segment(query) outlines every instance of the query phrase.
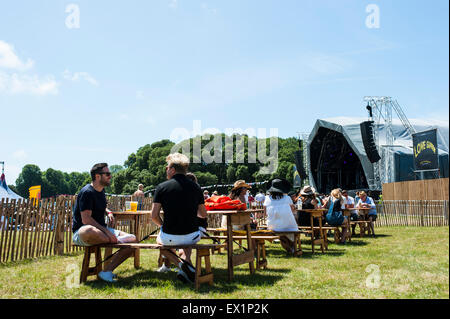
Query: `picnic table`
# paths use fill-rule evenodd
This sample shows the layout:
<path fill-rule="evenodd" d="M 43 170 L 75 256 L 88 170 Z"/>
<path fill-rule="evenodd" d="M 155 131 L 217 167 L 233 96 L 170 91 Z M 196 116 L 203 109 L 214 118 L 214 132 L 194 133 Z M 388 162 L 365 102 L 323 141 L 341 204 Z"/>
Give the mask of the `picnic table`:
<path fill-rule="evenodd" d="M 311 235 L 311 239 L 312 251 L 313 254 L 315 251 L 314 246 L 316 245 L 320 245 L 322 253 L 324 253 L 324 248 L 327 249 L 327 239 L 325 234 L 324 231 L 322 223 L 322 217 L 324 213 L 328 211 L 327 209 L 319 208 L 317 209 L 297 209 L 297 211 L 300 211 L 305 212 L 310 214 L 310 218 L 311 226 L 306 228 Z M 320 238 L 315 238 L 315 228 L 317 231 L 317 227 L 314 226 L 314 218 L 318 218 L 319 224 L 319 234 Z"/>
<path fill-rule="evenodd" d="M 140 230 L 142 218 L 149 215 L 151 216 L 151 211 L 119 211 L 117 212 L 112 212 L 113 215 L 116 221 L 134 221 L 134 227 L 131 228 L 131 233 L 136 236 L 136 241 L 138 242 L 141 240 L 140 235 L 141 231 Z M 136 269 L 140 267 L 140 249 L 136 249 L 134 257 L 134 266 Z M 111 251 L 105 251 L 105 256 L 110 255 Z M 106 249 L 113 250 L 108 248 Z"/>
<path fill-rule="evenodd" d="M 350 216 L 352 211 L 358 211 L 358 214 L 363 216 L 364 220 L 361 221 L 357 220 L 359 221 L 350 222 L 350 225 L 355 225 L 357 224 L 360 228 L 360 235 L 362 238 L 365 234 L 367 230 L 368 234 L 372 233 L 372 235 L 376 235 L 374 233 L 373 221 L 367 219 L 369 211 L 373 209 L 371 208 L 354 207 L 352 208 L 348 208 L 343 211 L 349 216 L 349 220 L 350 220 Z"/>
<path fill-rule="evenodd" d="M 255 273 L 254 258 L 255 260 L 255 248 L 252 243 L 250 223 L 251 221 L 250 214 L 263 212 L 263 209 L 248 209 L 246 210 L 217 210 L 207 211 L 208 214 L 218 214 L 225 215 L 227 220 L 227 230 L 226 234 L 227 238 L 227 255 L 228 277 L 229 281 L 233 280 L 234 274 L 234 267 L 243 264 L 248 263 L 251 275 Z M 246 252 L 239 254 L 233 254 L 233 224 L 242 225 L 244 226 L 246 234 L 248 248 Z"/>

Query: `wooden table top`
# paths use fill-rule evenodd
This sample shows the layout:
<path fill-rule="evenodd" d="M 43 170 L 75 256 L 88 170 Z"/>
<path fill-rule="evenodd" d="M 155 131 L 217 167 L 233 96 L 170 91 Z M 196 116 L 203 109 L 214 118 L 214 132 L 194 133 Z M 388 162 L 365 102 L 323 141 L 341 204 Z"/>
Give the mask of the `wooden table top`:
<path fill-rule="evenodd" d="M 224 215 L 230 214 L 249 213 L 253 213 L 262 212 L 265 210 L 261 209 L 249 209 L 245 210 L 210 210 L 206 212 L 209 214 L 226 214 Z"/>
<path fill-rule="evenodd" d="M 124 215 L 129 216 L 142 215 L 146 215 L 151 214 L 151 211 L 135 211 L 137 212 L 129 211 L 120 211 L 118 212 L 112 212 L 113 215 L 126 216 Z"/>
<path fill-rule="evenodd" d="M 324 212 L 329 210 L 327 209 L 320 208 L 316 209 L 297 209 L 297 211 L 301 211 L 309 213 Z"/>

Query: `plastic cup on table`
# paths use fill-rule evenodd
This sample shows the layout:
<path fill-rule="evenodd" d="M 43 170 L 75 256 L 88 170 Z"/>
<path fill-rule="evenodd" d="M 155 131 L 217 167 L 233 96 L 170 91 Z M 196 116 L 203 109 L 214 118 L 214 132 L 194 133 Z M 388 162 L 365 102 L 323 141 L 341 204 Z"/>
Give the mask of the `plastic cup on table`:
<path fill-rule="evenodd" d="M 127 211 L 131 211 L 131 201 L 125 201 L 125 210 Z"/>
<path fill-rule="evenodd" d="M 137 211 L 138 203 L 137 201 L 132 201 L 131 204 L 131 210 L 132 212 L 136 212 Z"/>

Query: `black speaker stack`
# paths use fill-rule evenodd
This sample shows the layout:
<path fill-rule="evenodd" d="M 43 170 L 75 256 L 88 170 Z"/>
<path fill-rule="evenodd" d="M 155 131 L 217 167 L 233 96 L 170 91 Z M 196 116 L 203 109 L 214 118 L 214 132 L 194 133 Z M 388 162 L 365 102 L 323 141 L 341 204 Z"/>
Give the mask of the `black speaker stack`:
<path fill-rule="evenodd" d="M 362 139 L 366 154 L 370 162 L 373 163 L 378 162 L 381 158 L 376 147 L 375 140 L 374 142 L 373 125 L 374 121 L 367 121 L 360 123 L 360 126 Z"/>

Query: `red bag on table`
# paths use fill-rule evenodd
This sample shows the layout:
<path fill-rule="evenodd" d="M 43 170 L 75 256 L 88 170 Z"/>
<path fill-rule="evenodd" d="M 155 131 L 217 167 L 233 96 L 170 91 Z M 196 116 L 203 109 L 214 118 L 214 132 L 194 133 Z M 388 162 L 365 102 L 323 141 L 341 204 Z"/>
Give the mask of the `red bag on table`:
<path fill-rule="evenodd" d="M 239 200 L 232 200 L 230 197 L 226 196 L 213 196 L 205 200 L 205 204 L 206 210 L 210 211 L 211 210 L 245 210 L 247 209 L 247 205 Z"/>

